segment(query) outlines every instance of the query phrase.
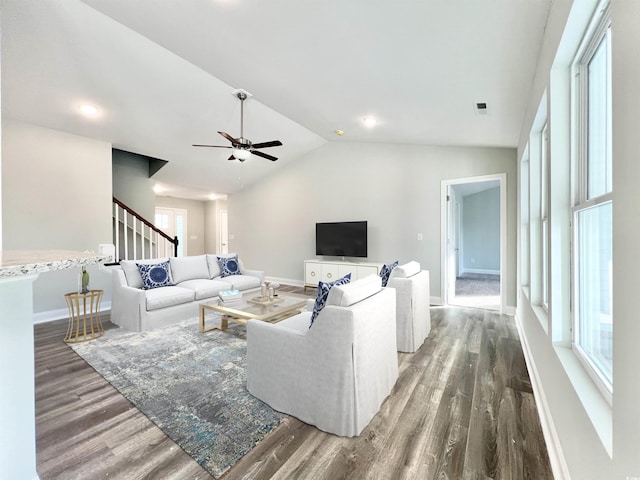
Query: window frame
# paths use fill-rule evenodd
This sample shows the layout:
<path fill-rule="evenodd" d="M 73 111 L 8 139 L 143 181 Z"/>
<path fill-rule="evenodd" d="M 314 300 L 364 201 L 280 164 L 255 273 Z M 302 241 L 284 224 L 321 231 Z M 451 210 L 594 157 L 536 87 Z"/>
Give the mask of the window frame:
<path fill-rule="evenodd" d="M 540 166 L 541 170 L 540 177 L 540 220 L 541 264 L 542 268 L 541 275 L 541 306 L 545 311 L 549 312 L 550 288 L 550 227 L 549 216 L 550 194 L 550 166 L 548 122 L 546 120 L 540 133 Z"/>
<path fill-rule="evenodd" d="M 573 134 L 575 142 L 572 177 L 574 193 L 571 212 L 572 260 L 571 276 L 572 334 L 571 341 L 572 349 L 599 390 L 608 402 L 612 405 L 613 378 L 609 378 L 603 373 L 580 343 L 580 284 L 579 280 L 580 270 L 579 229 L 578 218 L 581 213 L 601 205 L 609 204 L 613 205 L 613 194 L 612 189 L 596 196 L 589 197 L 589 84 L 589 65 L 603 41 L 607 40 L 607 73 L 608 77 L 607 94 L 607 146 L 608 150 L 612 139 L 611 124 L 611 19 L 609 1 L 599 5 L 574 59 L 572 66 L 574 82 L 574 91 L 572 101 L 574 116 Z M 611 315 L 613 329 L 613 311 Z M 612 161 L 608 153 L 608 161 Z"/>

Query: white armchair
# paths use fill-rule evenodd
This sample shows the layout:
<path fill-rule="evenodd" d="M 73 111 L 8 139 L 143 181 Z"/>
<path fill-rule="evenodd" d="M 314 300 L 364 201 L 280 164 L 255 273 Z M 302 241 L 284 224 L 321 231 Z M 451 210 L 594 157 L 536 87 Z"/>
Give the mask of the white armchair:
<path fill-rule="evenodd" d="M 430 309 L 430 280 L 429 271 L 421 270 L 418 262 L 412 261 L 403 265 L 395 267 L 391 272 L 387 286 L 396 289 L 396 311 L 397 321 L 396 326 L 398 351 L 405 352 L 415 352 L 422 345 L 429 333 L 431 328 Z"/>
<path fill-rule="evenodd" d="M 398 367 L 395 326 L 395 290 L 381 288 L 380 276 L 372 275 L 349 284 L 333 287 L 330 291 L 325 305 L 309 329 L 311 312 L 303 312 L 274 325 L 250 319 L 247 323 L 247 388 L 250 393 L 279 411 L 293 416 L 322 430 L 342 436 L 358 436 L 369 423 L 391 391 L 398 377 Z"/>

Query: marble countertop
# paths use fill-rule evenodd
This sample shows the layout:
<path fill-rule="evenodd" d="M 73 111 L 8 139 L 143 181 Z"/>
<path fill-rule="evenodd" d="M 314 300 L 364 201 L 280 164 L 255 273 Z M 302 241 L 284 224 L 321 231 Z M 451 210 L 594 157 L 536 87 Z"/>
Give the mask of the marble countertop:
<path fill-rule="evenodd" d="M 85 252 L 66 250 L 5 250 L 0 252 L 0 279 L 5 278 L 36 274 L 42 272 L 73 268 L 102 262 L 109 258 L 107 255 L 101 255 L 94 252 Z"/>

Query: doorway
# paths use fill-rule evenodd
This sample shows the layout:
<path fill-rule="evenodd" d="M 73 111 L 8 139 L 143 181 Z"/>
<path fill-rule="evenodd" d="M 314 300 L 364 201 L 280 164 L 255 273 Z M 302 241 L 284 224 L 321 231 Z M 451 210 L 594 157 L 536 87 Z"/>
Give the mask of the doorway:
<path fill-rule="evenodd" d="M 505 307 L 504 285 L 506 269 L 506 174 L 499 174 L 442 181 L 442 246 L 442 298 L 443 304 L 503 311 Z"/>
<path fill-rule="evenodd" d="M 183 256 L 187 255 L 187 246 L 186 242 L 187 228 L 187 209 L 178 209 L 163 207 L 157 207 L 155 210 L 155 226 L 171 237 L 178 237 L 178 247 L 177 256 Z M 171 252 L 163 252 L 162 254 L 166 256 L 171 256 Z"/>

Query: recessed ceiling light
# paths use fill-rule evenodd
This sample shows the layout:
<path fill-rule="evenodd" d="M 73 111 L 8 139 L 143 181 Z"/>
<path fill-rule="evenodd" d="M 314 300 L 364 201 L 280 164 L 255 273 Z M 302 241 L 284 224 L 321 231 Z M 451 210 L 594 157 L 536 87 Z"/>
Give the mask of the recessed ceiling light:
<path fill-rule="evenodd" d="M 84 104 L 79 107 L 80 113 L 84 116 L 88 118 L 96 118 L 98 117 L 100 113 L 99 109 L 95 106 L 90 104 Z"/>
<path fill-rule="evenodd" d="M 155 184 L 153 187 L 153 189 L 154 193 L 159 194 L 165 191 L 165 188 L 162 186 L 158 184 Z"/>
<path fill-rule="evenodd" d="M 366 127 L 370 128 L 374 127 L 377 123 L 377 119 L 376 118 L 371 116 L 368 116 L 363 118 L 363 121 Z"/>
<path fill-rule="evenodd" d="M 344 131 L 340 129 L 336 129 L 335 132 L 336 135 L 340 136 L 344 135 Z"/>

